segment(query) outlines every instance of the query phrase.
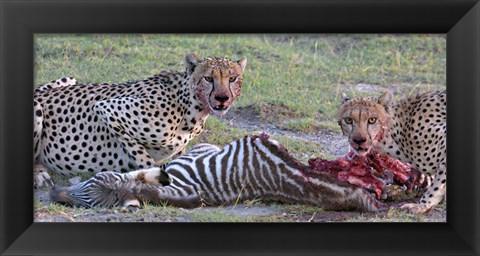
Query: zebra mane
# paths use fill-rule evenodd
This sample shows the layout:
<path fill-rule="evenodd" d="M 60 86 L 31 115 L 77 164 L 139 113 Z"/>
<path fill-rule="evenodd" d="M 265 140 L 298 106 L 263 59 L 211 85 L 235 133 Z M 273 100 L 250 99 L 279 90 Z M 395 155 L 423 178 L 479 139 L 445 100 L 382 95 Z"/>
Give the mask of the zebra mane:
<path fill-rule="evenodd" d="M 295 158 L 289 153 L 288 149 L 283 146 L 282 144 L 277 141 L 270 139 L 270 135 L 266 134 L 267 133 L 263 133 L 259 135 L 250 136 L 252 140 L 259 139 L 265 147 L 266 147 L 275 155 L 279 157 L 283 160 L 289 165 L 299 170 L 304 174 L 308 176 L 312 171 L 310 167 L 302 163 Z"/>

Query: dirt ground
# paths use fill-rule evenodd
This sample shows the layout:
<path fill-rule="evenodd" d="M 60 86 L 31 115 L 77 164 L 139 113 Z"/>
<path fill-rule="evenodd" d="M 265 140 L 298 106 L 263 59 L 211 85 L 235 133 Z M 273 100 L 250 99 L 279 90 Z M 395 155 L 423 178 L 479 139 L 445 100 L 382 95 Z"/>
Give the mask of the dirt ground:
<path fill-rule="evenodd" d="M 35 208 L 34 215 L 36 222 L 233 222 L 337 222 L 446 222 L 446 205 L 442 204 L 429 213 L 424 215 L 417 216 L 400 212 L 396 210 L 384 212 L 375 213 L 348 211 L 324 211 L 315 207 L 306 209 L 302 206 L 274 204 L 262 204 L 250 206 L 247 202 L 233 206 L 213 207 L 205 207 L 193 209 L 188 209 L 178 208 L 172 211 L 170 207 L 165 208 L 163 207 L 147 206 L 138 210 L 133 212 L 122 208 L 106 209 L 98 208 L 89 209 L 62 207 L 49 207 L 48 190 L 37 190 L 35 193 L 35 199 L 39 202 L 41 206 Z"/>
<path fill-rule="evenodd" d="M 176 209 L 161 207 L 147 206 L 134 212 L 118 208 L 114 209 L 83 209 L 52 206 L 48 198 L 48 189 L 41 189 L 34 192 L 36 204 L 34 215 L 35 221 L 40 222 L 200 222 L 208 221 L 221 222 L 231 221 L 248 222 L 263 222 L 267 221 L 284 222 L 402 222 L 446 222 L 446 203 L 442 204 L 428 214 L 417 216 L 405 213 L 395 209 L 387 212 L 373 213 L 345 212 L 324 211 L 320 209 L 271 203 L 244 203 L 233 206 L 215 207 L 205 207 L 194 209 Z M 299 132 L 279 127 L 271 122 L 263 122 L 251 107 L 238 107 L 230 110 L 228 114 L 223 118 L 229 125 L 252 133 L 265 132 L 271 135 L 282 135 L 310 142 L 314 141 L 322 145 L 326 154 L 336 157 L 344 156 L 349 149 L 346 139 L 339 133 L 333 132 L 327 129 L 320 129 L 313 133 Z M 444 89 L 444 86 L 436 85 L 431 85 L 420 87 L 412 85 L 393 85 L 388 88 L 395 94 L 403 94 L 408 90 L 417 89 L 421 91 L 436 89 Z M 380 86 L 364 84 L 357 85 L 347 85 L 340 89 L 346 91 L 353 89 L 360 92 L 380 94 L 380 92 L 387 89 Z"/>

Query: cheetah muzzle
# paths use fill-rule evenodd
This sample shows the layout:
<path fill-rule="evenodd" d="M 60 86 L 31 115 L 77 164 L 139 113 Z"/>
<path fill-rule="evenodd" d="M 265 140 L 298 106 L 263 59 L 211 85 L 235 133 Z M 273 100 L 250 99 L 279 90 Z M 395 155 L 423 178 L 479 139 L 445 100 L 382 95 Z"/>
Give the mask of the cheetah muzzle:
<path fill-rule="evenodd" d="M 246 58 L 242 59 L 235 63 L 233 62 L 226 62 L 225 59 L 219 58 L 211 58 L 206 60 L 205 63 L 200 62 L 193 56 L 187 56 L 185 59 L 187 67 L 187 70 L 194 70 L 191 77 L 192 81 L 192 84 L 196 85 L 195 90 L 195 94 L 202 103 L 208 107 L 208 111 L 213 113 L 214 115 L 221 116 L 227 112 L 234 100 L 240 96 L 243 79 L 242 73 L 243 74 L 246 64 Z"/>

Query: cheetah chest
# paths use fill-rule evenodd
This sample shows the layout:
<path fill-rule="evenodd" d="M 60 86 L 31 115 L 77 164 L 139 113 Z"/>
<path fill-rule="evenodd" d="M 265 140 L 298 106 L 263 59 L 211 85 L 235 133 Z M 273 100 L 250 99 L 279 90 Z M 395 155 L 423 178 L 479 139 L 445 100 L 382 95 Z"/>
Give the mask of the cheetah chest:
<path fill-rule="evenodd" d="M 156 143 L 152 143 L 153 140 L 145 145 L 147 152 L 155 161 L 157 163 L 161 162 L 165 159 L 173 156 L 178 153 L 182 151 L 192 139 L 202 132 L 203 128 L 203 119 L 195 125 L 188 126 L 185 121 L 177 126 L 167 127 L 166 131 L 158 137 L 161 139 Z"/>
<path fill-rule="evenodd" d="M 186 136 L 176 136 L 174 140 L 173 138 L 169 143 L 164 143 L 166 144 L 156 147 L 146 147 L 147 153 L 154 159 L 156 163 L 160 163 L 163 160 L 171 157 L 183 150 L 189 142 L 192 139 Z"/>

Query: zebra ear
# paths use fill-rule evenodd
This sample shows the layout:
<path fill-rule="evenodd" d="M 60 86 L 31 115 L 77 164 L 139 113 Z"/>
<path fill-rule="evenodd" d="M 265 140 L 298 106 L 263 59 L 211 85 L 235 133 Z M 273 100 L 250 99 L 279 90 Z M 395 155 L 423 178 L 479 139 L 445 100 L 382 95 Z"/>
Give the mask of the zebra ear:
<path fill-rule="evenodd" d="M 342 98 L 342 104 L 350 100 L 350 98 L 344 93 L 341 94 Z"/>
<path fill-rule="evenodd" d="M 190 53 L 185 56 L 185 63 L 186 69 L 188 74 L 192 74 L 195 69 L 197 65 L 200 61 L 196 55 L 192 53 Z"/>

